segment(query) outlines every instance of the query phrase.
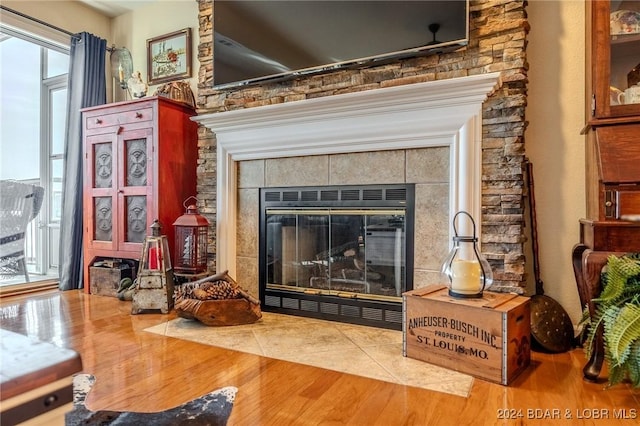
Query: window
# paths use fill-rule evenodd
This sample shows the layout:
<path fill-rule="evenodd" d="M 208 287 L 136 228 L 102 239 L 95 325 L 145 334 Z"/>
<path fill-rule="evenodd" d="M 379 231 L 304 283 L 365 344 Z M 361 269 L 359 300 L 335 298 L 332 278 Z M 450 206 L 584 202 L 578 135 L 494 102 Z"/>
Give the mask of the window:
<path fill-rule="evenodd" d="M 40 213 L 30 224 L 26 238 L 27 269 L 31 280 L 57 278 L 59 230 L 61 205 L 66 116 L 67 108 L 67 76 L 69 65 L 69 53 L 68 48 L 8 27 L 0 26 L 0 61 L 2 68 L 0 75 L 0 179 L 9 179 L 39 185 L 46 189 Z M 24 282 L 24 275 L 11 276 L 0 276 L 0 285 Z"/>

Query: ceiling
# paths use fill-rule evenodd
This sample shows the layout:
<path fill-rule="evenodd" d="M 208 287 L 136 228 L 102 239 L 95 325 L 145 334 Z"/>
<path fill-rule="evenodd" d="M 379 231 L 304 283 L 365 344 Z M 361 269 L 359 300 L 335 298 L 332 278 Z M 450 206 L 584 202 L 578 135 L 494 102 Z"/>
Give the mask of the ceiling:
<path fill-rule="evenodd" d="M 134 1 L 120 0 L 77 0 L 81 2 L 111 18 L 122 15 L 142 6 L 158 1 L 159 0 L 138 0 Z"/>

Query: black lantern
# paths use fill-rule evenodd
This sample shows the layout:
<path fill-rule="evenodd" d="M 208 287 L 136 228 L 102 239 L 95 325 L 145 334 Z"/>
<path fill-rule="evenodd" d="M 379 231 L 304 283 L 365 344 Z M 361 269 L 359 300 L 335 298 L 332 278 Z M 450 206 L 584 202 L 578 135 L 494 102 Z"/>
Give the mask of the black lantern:
<path fill-rule="evenodd" d="M 209 222 L 206 218 L 200 215 L 195 204 L 186 205 L 189 200 L 193 199 L 197 202 L 196 197 L 189 197 L 183 204 L 186 209 L 186 213 L 179 217 L 173 224 L 175 231 L 174 260 L 174 268 L 177 273 L 190 274 L 198 274 L 207 271 L 207 255 L 208 233 Z"/>
<path fill-rule="evenodd" d="M 446 259 L 443 263 L 441 271 L 446 280 L 449 287 L 449 295 L 461 298 L 481 298 L 484 290 L 492 284 L 493 280 L 492 271 L 488 262 L 479 252 L 477 246 L 477 240 L 475 222 L 470 214 L 464 211 L 460 211 L 454 216 L 453 221 L 454 236 L 453 241 L 454 245 Z M 470 219 L 473 229 L 473 235 L 459 236 L 456 226 L 456 220 L 460 214 L 464 214 Z"/>

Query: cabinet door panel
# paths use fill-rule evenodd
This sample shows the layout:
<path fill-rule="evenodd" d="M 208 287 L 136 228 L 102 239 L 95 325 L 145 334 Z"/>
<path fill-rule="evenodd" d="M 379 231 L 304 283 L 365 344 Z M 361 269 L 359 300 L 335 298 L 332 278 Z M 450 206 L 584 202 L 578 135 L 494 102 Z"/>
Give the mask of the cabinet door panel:
<path fill-rule="evenodd" d="M 93 145 L 93 166 L 94 170 L 93 177 L 93 188 L 112 188 L 114 183 L 113 174 L 114 169 L 113 166 L 113 147 L 111 142 L 105 142 L 103 143 L 97 143 Z"/>
<path fill-rule="evenodd" d="M 115 207 L 116 183 L 116 177 L 114 172 L 117 168 L 117 159 L 115 155 L 115 134 L 104 134 L 87 137 L 87 142 L 85 148 L 85 174 L 91 178 L 86 180 L 84 185 L 85 197 L 84 207 L 85 215 L 84 223 L 86 240 L 85 244 L 93 248 L 102 249 L 112 249 L 116 247 L 114 238 L 116 225 L 113 220 L 113 211 Z"/>
<path fill-rule="evenodd" d="M 118 210 L 121 220 L 117 221 L 122 225 L 118 235 L 119 250 L 139 252 L 153 220 L 152 189 L 153 181 L 152 177 L 153 157 L 153 128 L 148 128 L 121 132 L 118 139 L 118 155 L 121 166 L 119 170 L 120 193 Z"/>
<path fill-rule="evenodd" d="M 122 222 L 125 224 L 124 241 L 126 243 L 143 243 L 147 233 L 147 228 L 151 225 L 147 219 L 148 216 L 147 197 L 144 195 L 125 196 L 125 210 L 126 220 Z"/>
<path fill-rule="evenodd" d="M 93 197 L 94 203 L 94 214 L 93 233 L 95 241 L 112 242 L 113 240 L 113 213 L 112 196 L 106 197 Z"/>
<path fill-rule="evenodd" d="M 126 163 L 124 170 L 126 174 L 124 182 L 126 186 L 146 186 L 148 181 L 147 176 L 149 171 L 147 164 L 148 157 L 147 152 L 147 138 L 135 138 L 125 140 L 125 152 L 124 159 Z"/>

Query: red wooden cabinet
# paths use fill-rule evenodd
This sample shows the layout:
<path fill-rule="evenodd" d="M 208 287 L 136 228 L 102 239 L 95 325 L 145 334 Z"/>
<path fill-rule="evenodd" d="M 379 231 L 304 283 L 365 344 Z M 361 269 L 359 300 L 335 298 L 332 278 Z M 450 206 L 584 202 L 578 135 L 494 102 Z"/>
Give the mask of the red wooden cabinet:
<path fill-rule="evenodd" d="M 197 124 L 189 119 L 196 113 L 190 107 L 163 97 L 150 97 L 137 100 L 117 103 L 82 109 L 84 150 L 83 226 L 84 234 L 84 286 L 86 292 L 90 292 L 90 266 L 98 259 L 126 259 L 139 260 L 143 242 L 154 220 L 158 219 L 163 227 L 163 232 L 168 238 L 170 250 L 173 254 L 174 231 L 172 224 L 184 211 L 183 200 L 196 195 Z"/>

